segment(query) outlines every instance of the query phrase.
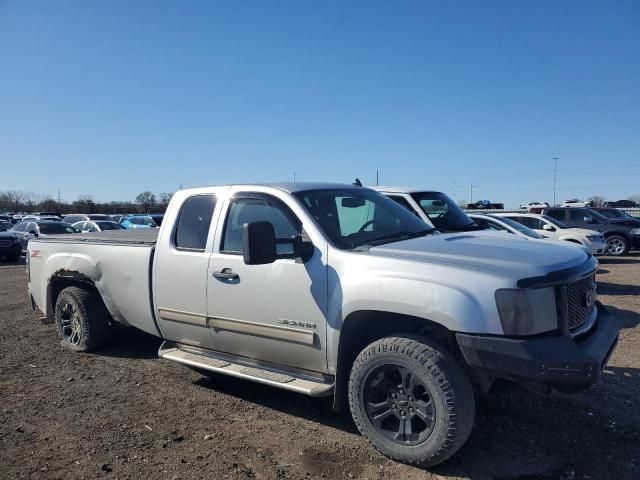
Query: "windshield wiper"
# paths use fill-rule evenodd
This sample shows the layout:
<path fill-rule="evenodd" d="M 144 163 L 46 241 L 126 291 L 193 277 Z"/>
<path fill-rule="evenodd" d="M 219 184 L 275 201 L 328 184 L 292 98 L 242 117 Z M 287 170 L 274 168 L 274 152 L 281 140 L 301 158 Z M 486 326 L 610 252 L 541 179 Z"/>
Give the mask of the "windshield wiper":
<path fill-rule="evenodd" d="M 360 247 L 358 246 L 377 244 L 403 240 L 425 236 L 432 233 L 436 231 L 435 227 L 414 232 L 405 231 L 395 232 L 385 235 L 364 241 L 364 242 L 354 245 L 354 247 Z"/>

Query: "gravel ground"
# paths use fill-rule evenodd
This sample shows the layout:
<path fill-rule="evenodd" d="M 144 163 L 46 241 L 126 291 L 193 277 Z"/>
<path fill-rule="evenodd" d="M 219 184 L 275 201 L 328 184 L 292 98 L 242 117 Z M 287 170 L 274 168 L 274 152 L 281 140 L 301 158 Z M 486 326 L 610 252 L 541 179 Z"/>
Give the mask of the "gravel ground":
<path fill-rule="evenodd" d="M 467 444 L 449 462 L 428 471 L 399 464 L 382 457 L 358 434 L 349 416 L 332 414 L 328 399 L 318 400 L 222 376 L 206 378 L 180 365 L 156 358 L 159 339 L 132 331 L 98 354 L 75 354 L 60 347 L 53 326 L 42 325 L 27 303 L 24 267 L 0 263 L 0 479 L 18 478 L 223 479 L 294 479 L 298 478 L 417 479 L 442 478 L 496 479 L 640 479 L 640 253 L 622 258 L 601 260 L 599 299 L 625 320 L 620 342 L 600 384 L 576 396 L 538 396 L 506 383 L 497 385 L 487 397 L 479 398 L 475 428 Z"/>

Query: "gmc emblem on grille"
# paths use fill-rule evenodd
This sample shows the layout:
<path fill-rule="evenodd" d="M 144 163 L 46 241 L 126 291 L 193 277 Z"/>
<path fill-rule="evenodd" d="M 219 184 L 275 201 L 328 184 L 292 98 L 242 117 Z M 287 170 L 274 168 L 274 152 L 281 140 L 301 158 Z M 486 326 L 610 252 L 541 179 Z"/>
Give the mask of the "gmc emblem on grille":
<path fill-rule="evenodd" d="M 583 304 L 585 308 L 590 309 L 592 308 L 595 302 L 596 297 L 595 294 L 595 289 L 591 289 L 584 293 L 583 298 Z"/>

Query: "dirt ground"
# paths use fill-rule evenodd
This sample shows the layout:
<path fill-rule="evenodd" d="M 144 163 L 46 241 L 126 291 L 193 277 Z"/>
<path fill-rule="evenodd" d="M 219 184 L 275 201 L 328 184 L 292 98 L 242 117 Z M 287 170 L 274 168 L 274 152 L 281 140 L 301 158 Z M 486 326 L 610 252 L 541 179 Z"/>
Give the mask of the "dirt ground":
<path fill-rule="evenodd" d="M 156 357 L 159 339 L 133 332 L 96 354 L 75 354 L 60 347 L 54 327 L 40 324 L 38 313 L 30 310 L 26 294 L 26 278 L 23 266 L 0 264 L 0 478 L 121 479 L 295 479 L 299 478 L 416 479 L 445 478 L 497 479 L 640 479 L 640 254 L 617 259 L 602 259 L 599 275 L 599 299 L 625 320 L 620 342 L 601 383 L 579 396 L 539 396 L 508 384 L 497 385 L 487 397 L 479 398 L 475 428 L 467 444 L 449 462 L 428 471 L 399 464 L 382 457 L 358 434 L 349 416 L 332 414 L 328 399 L 318 400 L 223 376 L 205 377 L 182 366 Z"/>

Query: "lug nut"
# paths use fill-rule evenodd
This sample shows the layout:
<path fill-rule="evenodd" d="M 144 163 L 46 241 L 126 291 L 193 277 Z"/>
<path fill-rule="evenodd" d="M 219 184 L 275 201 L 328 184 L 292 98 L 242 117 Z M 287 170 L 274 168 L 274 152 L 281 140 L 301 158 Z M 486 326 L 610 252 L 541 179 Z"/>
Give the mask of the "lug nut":
<path fill-rule="evenodd" d="M 408 396 L 408 399 L 406 399 L 410 402 L 413 402 L 414 400 L 415 399 L 411 396 Z"/>
<path fill-rule="evenodd" d="M 396 398 L 396 393 L 394 392 L 391 393 L 391 398 L 394 399 Z"/>
<path fill-rule="evenodd" d="M 392 403 L 391 406 L 392 409 L 396 409 L 397 407 L 398 406 L 394 403 Z"/>
<path fill-rule="evenodd" d="M 411 406 L 409 409 L 409 413 L 412 414 L 414 413 L 414 410 Z"/>

